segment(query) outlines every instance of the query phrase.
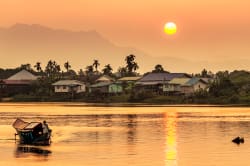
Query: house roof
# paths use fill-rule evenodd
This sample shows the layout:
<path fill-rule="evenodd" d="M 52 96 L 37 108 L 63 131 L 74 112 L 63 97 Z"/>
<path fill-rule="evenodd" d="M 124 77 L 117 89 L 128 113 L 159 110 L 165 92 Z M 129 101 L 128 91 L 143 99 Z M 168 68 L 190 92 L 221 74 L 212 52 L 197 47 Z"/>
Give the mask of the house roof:
<path fill-rule="evenodd" d="M 170 82 L 169 80 L 169 84 L 176 84 L 183 85 L 191 79 L 189 78 L 173 78 Z"/>
<path fill-rule="evenodd" d="M 115 79 L 107 75 L 103 75 L 99 77 L 96 81 L 97 82 L 110 82 L 115 81 Z"/>
<path fill-rule="evenodd" d="M 192 78 L 185 83 L 184 86 L 192 86 L 199 82 L 199 81 L 205 84 L 207 84 L 207 82 L 206 82 L 200 78 L 193 77 L 195 78 Z"/>
<path fill-rule="evenodd" d="M 59 85 L 64 86 L 71 86 L 80 85 L 84 85 L 84 83 L 77 80 L 62 80 L 58 81 L 52 84 L 54 86 L 61 86 Z"/>
<path fill-rule="evenodd" d="M 137 81 L 140 82 L 157 81 L 160 83 L 164 83 L 163 82 L 172 80 L 174 78 L 178 78 L 182 77 L 187 78 L 191 78 L 191 76 L 185 73 L 150 73 L 144 76 L 140 79 Z"/>
<path fill-rule="evenodd" d="M 136 81 L 142 77 L 138 76 L 136 77 L 123 77 L 117 80 L 120 81 Z"/>
<path fill-rule="evenodd" d="M 98 87 L 102 87 L 107 86 L 113 83 L 109 82 L 100 82 L 95 84 L 94 84 L 89 87 L 93 87 L 92 88 Z"/>
<path fill-rule="evenodd" d="M 18 81 L 23 80 L 29 80 L 30 81 L 37 80 L 37 76 L 34 75 L 26 70 L 21 70 L 21 71 L 13 75 L 7 79 L 5 80 L 20 80 Z"/>

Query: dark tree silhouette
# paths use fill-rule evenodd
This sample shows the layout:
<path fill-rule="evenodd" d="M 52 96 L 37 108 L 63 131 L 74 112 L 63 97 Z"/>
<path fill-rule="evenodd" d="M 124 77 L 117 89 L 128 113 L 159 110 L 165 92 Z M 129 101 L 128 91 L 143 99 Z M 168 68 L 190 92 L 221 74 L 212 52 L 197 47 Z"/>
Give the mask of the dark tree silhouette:
<path fill-rule="evenodd" d="M 102 71 L 103 71 L 103 74 L 110 75 L 111 75 L 113 70 L 110 64 L 106 64 L 108 65 L 105 65 Z"/>
<path fill-rule="evenodd" d="M 130 75 L 138 69 L 139 69 L 139 67 L 137 63 L 135 61 L 136 56 L 132 54 L 131 54 L 129 55 L 125 58 L 125 59 L 127 66 L 126 64 L 126 68 L 128 72 Z"/>
<path fill-rule="evenodd" d="M 157 64 L 154 68 L 155 69 L 151 72 L 156 73 L 163 73 L 167 72 L 167 70 L 166 72 L 161 64 Z"/>
<path fill-rule="evenodd" d="M 98 66 L 100 66 L 100 64 L 98 60 L 94 60 L 93 65 L 92 65 L 95 69 L 95 71 L 98 71 Z"/>
<path fill-rule="evenodd" d="M 36 65 L 35 63 L 34 67 L 37 71 L 38 72 L 42 72 L 41 63 L 42 62 L 36 62 Z"/>
<path fill-rule="evenodd" d="M 64 63 L 64 66 L 67 71 L 68 72 L 71 67 L 71 66 L 68 61 Z"/>

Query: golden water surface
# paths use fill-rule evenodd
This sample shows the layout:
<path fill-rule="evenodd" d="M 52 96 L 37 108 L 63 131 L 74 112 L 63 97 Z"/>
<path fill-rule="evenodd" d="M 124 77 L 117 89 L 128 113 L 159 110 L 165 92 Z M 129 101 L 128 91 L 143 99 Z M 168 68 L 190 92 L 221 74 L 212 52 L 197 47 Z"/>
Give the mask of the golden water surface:
<path fill-rule="evenodd" d="M 249 165 L 250 161 L 250 108 L 218 107 L 178 106 L 115 105 L 97 105 L 83 104 L 61 103 L 2 103 L 0 106 L 0 166 L 13 166 L 17 165 L 32 166 L 80 166 L 84 165 L 89 166 L 126 166 L 130 165 L 137 166 L 221 166 Z M 29 122 L 46 120 L 53 131 L 52 144 L 49 146 L 35 146 L 21 145 L 13 139 L 15 131 L 11 125 L 17 117 Z M 245 144 L 236 145 L 230 141 L 237 136 L 241 136 L 245 138 Z"/>

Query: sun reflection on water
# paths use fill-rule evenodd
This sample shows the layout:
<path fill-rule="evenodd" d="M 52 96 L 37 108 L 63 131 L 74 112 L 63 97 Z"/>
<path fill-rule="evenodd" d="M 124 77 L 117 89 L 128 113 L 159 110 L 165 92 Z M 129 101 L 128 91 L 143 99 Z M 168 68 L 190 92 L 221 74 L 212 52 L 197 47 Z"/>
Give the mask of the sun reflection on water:
<path fill-rule="evenodd" d="M 165 157 L 166 157 L 165 161 L 165 165 L 168 166 L 173 166 L 177 165 L 177 139 L 176 141 L 177 135 L 176 125 L 177 117 L 177 113 L 175 112 L 168 113 L 170 112 L 166 113 L 165 112 L 165 116 L 164 121 L 166 126 L 165 128 L 166 134 L 165 151 Z"/>

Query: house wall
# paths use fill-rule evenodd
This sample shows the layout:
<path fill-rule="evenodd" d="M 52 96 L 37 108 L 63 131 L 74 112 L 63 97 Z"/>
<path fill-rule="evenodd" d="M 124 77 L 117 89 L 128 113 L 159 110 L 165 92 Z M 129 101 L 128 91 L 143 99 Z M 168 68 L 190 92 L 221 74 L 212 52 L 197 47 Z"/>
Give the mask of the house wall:
<path fill-rule="evenodd" d="M 185 94 L 190 94 L 195 92 L 196 91 L 203 89 L 203 90 L 207 88 L 207 85 L 201 82 L 198 82 L 192 86 L 182 86 L 181 88 L 181 92 Z"/>
<path fill-rule="evenodd" d="M 180 85 L 172 84 L 166 84 L 164 85 L 163 86 L 163 92 L 177 92 L 181 91 Z"/>
<path fill-rule="evenodd" d="M 195 92 L 196 91 L 202 89 L 203 89 L 203 90 L 207 88 L 207 85 L 201 82 L 197 82 L 193 87 Z"/>
<path fill-rule="evenodd" d="M 189 94 L 194 93 L 194 89 L 193 86 L 181 86 L 181 93 L 188 95 Z"/>
<path fill-rule="evenodd" d="M 71 92 L 71 87 L 66 85 L 56 85 L 55 88 L 55 92 L 58 93 L 67 93 Z M 82 86 L 77 86 L 73 88 L 73 91 L 77 93 L 81 93 L 86 91 L 86 86 L 84 85 L 80 85 Z"/>
<path fill-rule="evenodd" d="M 86 86 L 84 85 L 79 85 L 81 86 L 77 86 L 75 90 L 77 94 L 78 93 L 86 92 Z"/>
<path fill-rule="evenodd" d="M 122 91 L 122 86 L 120 85 L 115 84 L 111 84 L 110 86 L 109 84 L 109 93 L 121 93 Z"/>
<path fill-rule="evenodd" d="M 56 85 L 55 88 L 55 92 L 58 93 L 64 93 L 62 92 L 66 93 L 71 91 L 70 90 L 68 86 L 64 85 Z"/>

